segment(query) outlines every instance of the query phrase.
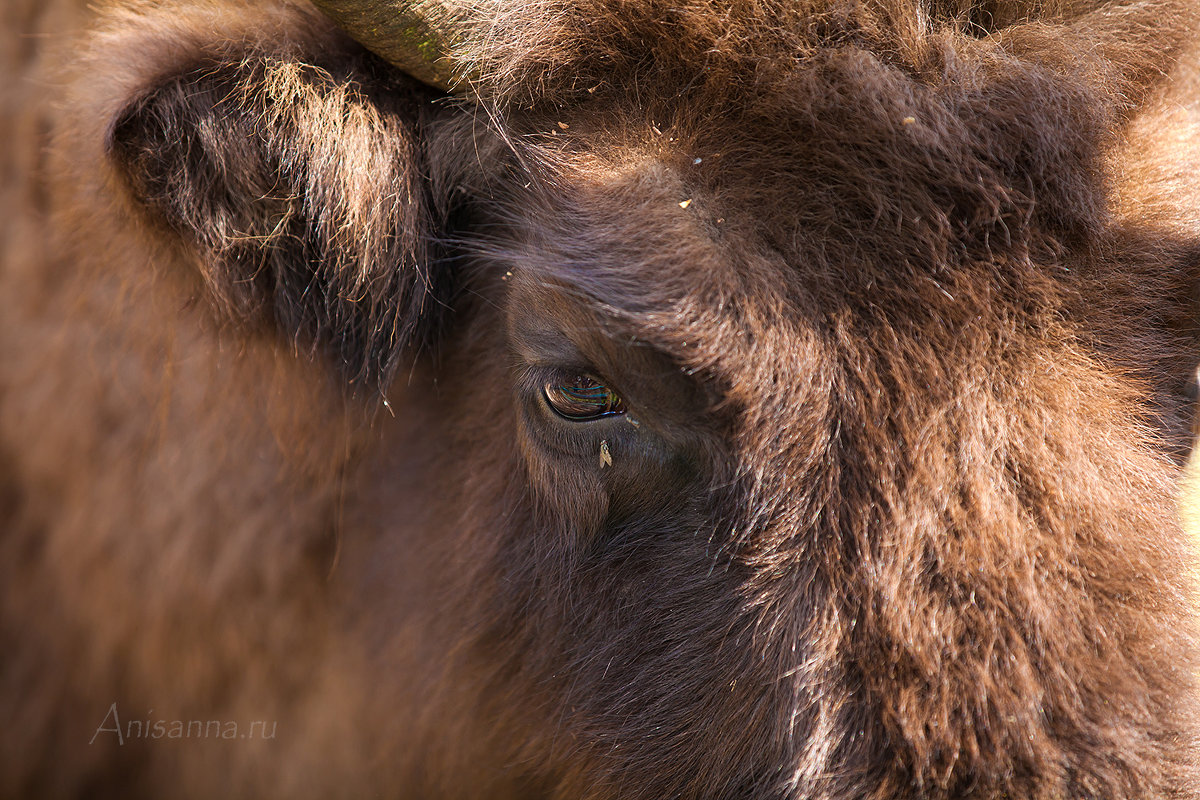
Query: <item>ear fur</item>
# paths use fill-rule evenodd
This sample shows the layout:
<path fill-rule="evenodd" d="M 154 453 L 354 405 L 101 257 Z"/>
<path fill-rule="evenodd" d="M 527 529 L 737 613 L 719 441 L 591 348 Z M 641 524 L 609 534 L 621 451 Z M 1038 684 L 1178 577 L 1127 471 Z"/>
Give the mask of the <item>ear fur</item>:
<path fill-rule="evenodd" d="M 260 43 L 236 39 L 212 44 L 149 83 L 115 115 L 108 134 L 107 154 L 137 201 L 185 241 L 195 254 L 208 295 L 224 315 L 244 324 L 271 326 L 299 347 L 331 353 L 348 381 L 385 387 L 406 349 L 430 339 L 445 288 L 432 245 L 440 226 L 424 175 L 422 127 L 432 113 L 432 91 L 402 77 L 347 41 L 319 49 L 320 60 Z M 295 49 L 295 36 L 277 39 Z"/>

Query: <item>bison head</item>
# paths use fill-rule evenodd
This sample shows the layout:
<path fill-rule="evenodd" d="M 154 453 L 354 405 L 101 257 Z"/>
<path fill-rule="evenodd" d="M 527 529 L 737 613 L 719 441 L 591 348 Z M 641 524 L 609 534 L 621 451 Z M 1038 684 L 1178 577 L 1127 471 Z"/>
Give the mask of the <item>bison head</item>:
<path fill-rule="evenodd" d="M 356 758 L 330 759 L 331 785 L 400 787 L 416 796 L 911 798 L 1195 798 L 1195 652 L 1183 540 L 1172 506 L 1183 440 L 1200 232 L 1180 214 L 1179 155 L 1154 137 L 1181 99 L 1169 76 L 1195 24 L 1188 2 L 578 2 L 323 4 L 339 24 L 291 2 L 252 11 L 215 2 L 180 8 L 153 2 L 109 14 L 78 71 L 58 153 L 80 187 L 75 219 L 103 220 L 156 265 L 168 302 L 155 324 L 186 327 L 197 351 L 276 348 L 297 358 L 285 390 L 331 381 L 341 398 L 326 406 L 295 399 L 304 435 L 281 437 L 282 460 L 328 490 L 317 505 L 338 543 L 304 551 L 319 566 L 291 592 L 315 607 L 301 660 L 314 685 L 283 669 L 285 646 L 259 656 L 284 708 L 323 708 L 297 720 L 353 716 Z M 225 370 L 215 371 L 218 408 L 258 401 Z M 272 539 L 266 557 L 301 545 L 255 516 L 239 536 Z M 174 320 L 184 297 L 196 298 L 216 325 Z M 194 536 L 226 549 L 227 537 L 202 525 Z M 268 608 L 276 593 L 248 592 L 250 606 Z"/>

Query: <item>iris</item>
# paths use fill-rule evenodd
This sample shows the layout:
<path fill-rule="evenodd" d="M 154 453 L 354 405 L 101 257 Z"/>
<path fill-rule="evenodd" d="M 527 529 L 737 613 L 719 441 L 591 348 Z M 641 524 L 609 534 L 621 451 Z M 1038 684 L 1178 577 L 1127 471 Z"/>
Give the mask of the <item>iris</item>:
<path fill-rule="evenodd" d="M 551 380 L 544 385 L 543 392 L 547 403 L 559 416 L 572 421 L 589 421 L 625 413 L 625 409 L 621 398 L 608 387 L 585 375 L 576 375 L 570 378 Z"/>

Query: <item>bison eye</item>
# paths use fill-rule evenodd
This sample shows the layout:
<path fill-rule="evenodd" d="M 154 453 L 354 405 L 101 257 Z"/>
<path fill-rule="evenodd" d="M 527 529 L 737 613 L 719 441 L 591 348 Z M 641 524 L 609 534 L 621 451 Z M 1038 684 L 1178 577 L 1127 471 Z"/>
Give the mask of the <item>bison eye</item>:
<path fill-rule="evenodd" d="M 546 382 L 543 391 L 547 403 L 559 416 L 572 421 L 588 421 L 625 413 L 624 405 L 620 397 L 610 389 L 585 375 L 575 375 L 571 377 L 562 377 Z"/>

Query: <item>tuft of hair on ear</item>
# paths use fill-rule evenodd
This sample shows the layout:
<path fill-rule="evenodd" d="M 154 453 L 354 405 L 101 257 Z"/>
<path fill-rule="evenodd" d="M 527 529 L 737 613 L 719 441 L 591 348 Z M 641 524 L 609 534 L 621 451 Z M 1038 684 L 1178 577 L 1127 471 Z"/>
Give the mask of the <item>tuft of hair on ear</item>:
<path fill-rule="evenodd" d="M 329 354 L 350 384 L 384 391 L 405 353 L 430 341 L 448 290 L 435 262 L 436 210 L 423 177 L 421 129 L 430 108 L 431 91 L 360 54 L 336 71 L 285 55 L 234 53 L 226 57 L 208 57 L 161 80 L 125 106 L 112 122 L 106 146 L 110 159 L 138 202 L 181 238 L 194 257 L 210 298 L 224 317 L 246 325 L 272 327 L 299 349 Z"/>

